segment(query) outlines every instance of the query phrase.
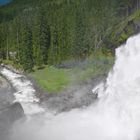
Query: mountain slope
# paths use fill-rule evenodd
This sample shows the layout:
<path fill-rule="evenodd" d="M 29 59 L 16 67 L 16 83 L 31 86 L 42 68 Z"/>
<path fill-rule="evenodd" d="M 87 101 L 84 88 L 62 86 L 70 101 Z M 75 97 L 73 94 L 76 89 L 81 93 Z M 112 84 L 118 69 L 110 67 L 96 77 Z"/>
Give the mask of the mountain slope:
<path fill-rule="evenodd" d="M 64 61 L 73 59 L 76 60 L 83 60 L 92 55 L 96 55 L 99 53 L 103 53 L 109 55 L 113 53 L 115 47 L 122 43 L 131 35 L 135 33 L 136 25 L 133 29 L 133 22 L 128 20 L 135 11 L 139 13 L 138 9 L 140 1 L 138 0 L 121 1 L 117 0 L 107 0 L 109 1 L 101 0 L 100 1 L 94 0 L 39 0 L 41 1 L 35 0 L 14 0 L 10 4 L 0 7 L 0 37 L 0 57 L 1 61 L 9 60 L 13 63 L 19 66 L 26 71 L 32 71 L 33 67 L 41 68 L 45 65 L 55 65 L 60 64 Z"/>

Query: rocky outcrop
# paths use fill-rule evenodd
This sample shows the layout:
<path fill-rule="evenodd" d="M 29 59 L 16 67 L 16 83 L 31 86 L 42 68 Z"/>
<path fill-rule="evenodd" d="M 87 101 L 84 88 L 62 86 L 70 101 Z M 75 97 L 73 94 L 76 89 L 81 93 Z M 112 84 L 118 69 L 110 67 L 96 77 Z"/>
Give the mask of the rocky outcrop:
<path fill-rule="evenodd" d="M 97 100 L 97 95 L 93 93 L 92 94 L 92 89 L 98 84 L 101 82 L 105 82 L 106 76 L 105 75 L 99 76 L 91 80 L 85 82 L 80 85 L 74 86 L 68 89 L 62 93 L 56 94 L 48 94 L 44 93 L 40 98 L 41 98 L 41 102 L 45 109 L 46 108 L 57 113 L 65 111 L 70 111 L 71 109 L 78 108 L 86 107 L 90 105 L 95 102 L 96 98 Z"/>
<path fill-rule="evenodd" d="M 0 109 L 2 109 L 6 106 L 8 105 L 9 107 L 9 104 L 12 104 L 14 100 L 14 97 L 12 93 L 14 93 L 15 89 L 14 91 L 14 87 L 13 89 L 12 86 L 6 81 L 8 80 L 6 80 L 2 77 L 0 77 Z"/>
<path fill-rule="evenodd" d="M 11 128 L 15 121 L 16 121 L 25 115 L 24 114 L 22 107 L 19 103 L 14 103 L 11 105 L 7 106 L 4 108 L 0 110 L 0 140 L 7 140 L 8 138 L 10 128 Z"/>
<path fill-rule="evenodd" d="M 15 92 L 14 88 L 8 83 L 8 81 L 1 77 L 0 78 L 0 140 L 7 140 L 7 138 L 9 130 L 13 123 L 19 119 L 24 116 L 24 112 L 22 106 L 21 107 L 20 103 L 13 103 L 14 99 L 13 93 Z"/>

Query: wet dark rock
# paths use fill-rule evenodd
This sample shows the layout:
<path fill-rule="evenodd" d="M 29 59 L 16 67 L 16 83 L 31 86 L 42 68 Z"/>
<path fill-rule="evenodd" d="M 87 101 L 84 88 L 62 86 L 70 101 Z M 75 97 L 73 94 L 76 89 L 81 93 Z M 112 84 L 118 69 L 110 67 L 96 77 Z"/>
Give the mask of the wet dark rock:
<path fill-rule="evenodd" d="M 5 122 L 6 123 L 11 124 L 18 120 L 19 119 L 24 116 L 24 112 L 22 106 L 21 107 L 20 103 L 16 102 L 17 103 L 14 103 L 11 105 L 0 110 L 0 125 L 1 123 L 1 122 Z M 1 124 L 0 127 L 1 129 Z"/>
<path fill-rule="evenodd" d="M 14 103 L 6 109 L 4 109 L 6 110 L 1 113 L 6 114 L 4 115 L 8 116 L 9 120 L 12 122 L 16 121 L 24 116 L 24 111 L 20 103 L 18 102 L 16 102 Z"/>
<path fill-rule="evenodd" d="M 8 134 L 9 136 L 10 131 L 9 131 L 12 126 L 14 123 L 16 121 L 24 116 L 24 112 L 22 106 L 21 107 L 20 103 L 14 103 L 8 107 L 6 107 L 0 110 L 0 140 L 7 140 L 8 138 Z"/>
<path fill-rule="evenodd" d="M 22 107 L 20 103 L 17 102 L 13 103 L 13 102 L 15 99 L 13 94 L 15 91 L 15 90 L 4 78 L 0 77 L 0 82 L 1 80 L 0 85 L 0 140 L 7 140 L 8 138 L 9 131 L 12 126 L 13 123 L 19 119 L 24 116 L 24 112 Z"/>

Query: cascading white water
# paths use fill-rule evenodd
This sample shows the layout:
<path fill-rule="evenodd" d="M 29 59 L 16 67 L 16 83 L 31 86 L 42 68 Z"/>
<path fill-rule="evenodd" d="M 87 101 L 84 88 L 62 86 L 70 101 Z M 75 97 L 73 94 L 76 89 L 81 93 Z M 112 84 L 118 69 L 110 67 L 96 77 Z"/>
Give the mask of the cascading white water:
<path fill-rule="evenodd" d="M 20 122 L 16 125 L 14 127 L 13 131 L 12 140 L 27 140 L 31 139 L 38 140 L 138 140 L 140 137 L 140 33 L 139 35 L 129 38 L 126 44 L 122 46 L 116 50 L 116 61 L 112 71 L 109 74 L 106 84 L 101 84 L 92 91 L 98 90 L 99 100 L 91 106 L 85 109 L 79 109 L 49 117 L 46 115 L 41 116 L 37 118 L 36 117 L 29 121 L 25 122 Z"/>
<path fill-rule="evenodd" d="M 39 100 L 36 96 L 35 98 L 35 90 L 32 85 L 32 84 L 28 79 L 27 81 L 26 77 L 20 74 L 17 74 L 5 68 L 4 67 L 1 71 L 1 74 L 7 78 L 11 83 L 16 90 L 18 92 L 14 93 L 15 97 L 15 102 L 20 102 L 23 108 L 26 115 L 32 115 L 38 113 L 44 112 L 44 109 L 42 108 L 38 105 Z"/>

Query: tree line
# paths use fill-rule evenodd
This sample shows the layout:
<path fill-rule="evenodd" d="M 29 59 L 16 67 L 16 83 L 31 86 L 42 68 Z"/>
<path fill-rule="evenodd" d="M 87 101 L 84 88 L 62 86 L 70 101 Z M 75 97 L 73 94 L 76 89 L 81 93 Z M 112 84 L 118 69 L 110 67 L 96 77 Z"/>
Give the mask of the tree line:
<path fill-rule="evenodd" d="M 108 49 L 104 47 L 102 43 L 104 38 L 107 37 L 106 33 L 109 32 L 112 27 L 122 20 L 122 17 L 127 16 L 128 13 L 133 11 L 136 7 L 139 8 L 139 1 L 135 0 L 135 7 L 131 0 L 75 0 L 53 0 L 31 1 L 30 3 L 25 0 L 22 0 L 21 5 L 19 0 L 15 0 L 13 3 L 15 13 L 7 12 L 10 8 L 10 4 L 8 7 L 2 7 L 0 11 L 0 19 L 1 17 L 0 26 L 0 57 L 1 61 L 6 60 L 4 59 L 10 60 L 17 64 L 21 65 L 25 71 L 31 71 L 35 67 L 40 68 L 44 65 L 53 65 L 58 64 L 65 60 L 74 59 L 79 60 L 84 59 L 100 50 L 104 52 Z M 14 3 L 19 3 L 19 5 L 14 5 Z M 118 15 L 121 14 L 122 16 Z"/>

